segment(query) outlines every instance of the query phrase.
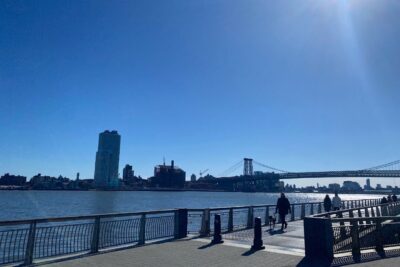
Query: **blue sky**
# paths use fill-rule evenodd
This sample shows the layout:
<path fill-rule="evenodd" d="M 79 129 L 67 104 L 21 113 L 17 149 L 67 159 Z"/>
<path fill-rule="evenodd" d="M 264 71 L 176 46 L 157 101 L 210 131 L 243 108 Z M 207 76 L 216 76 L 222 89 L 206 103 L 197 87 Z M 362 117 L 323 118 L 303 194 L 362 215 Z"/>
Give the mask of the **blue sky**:
<path fill-rule="evenodd" d="M 269 165 L 292 171 L 360 169 L 400 159 L 399 124 L 400 77 L 400 3 L 396 1 L 316 1 L 253 1 L 220 0 L 200 1 L 0 1 L 0 173 L 8 172 L 30 176 L 38 173 L 74 177 L 76 172 L 88 178 L 93 176 L 98 133 L 106 129 L 117 129 L 122 136 L 120 167 L 128 163 L 133 165 L 137 173 L 145 177 L 150 176 L 155 165 L 172 159 L 190 174 L 209 168 L 211 174 L 218 175 L 245 156 Z M 394 179 L 373 179 L 372 183 L 395 184 Z M 297 184 L 316 184 L 317 180 L 304 180 Z M 341 180 L 325 179 L 318 182 L 324 184 Z"/>

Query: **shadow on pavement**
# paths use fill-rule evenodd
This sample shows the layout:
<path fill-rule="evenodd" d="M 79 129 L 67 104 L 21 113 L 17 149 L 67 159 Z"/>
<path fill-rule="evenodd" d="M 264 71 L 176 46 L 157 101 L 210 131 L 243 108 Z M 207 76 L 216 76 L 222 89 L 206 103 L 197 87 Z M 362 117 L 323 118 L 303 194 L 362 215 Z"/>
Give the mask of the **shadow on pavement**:
<path fill-rule="evenodd" d="M 319 261 L 312 261 L 304 257 L 296 267 L 336 267 L 349 265 L 353 264 L 370 262 L 377 261 L 377 264 L 379 264 L 379 260 L 389 258 L 400 257 L 400 249 L 396 249 L 394 250 L 386 251 L 383 256 L 375 252 L 366 253 L 362 253 L 360 257 L 346 256 L 334 258 L 332 262 L 327 261 L 323 262 Z"/>
<path fill-rule="evenodd" d="M 215 245 L 218 245 L 216 244 L 211 242 L 207 244 L 202 246 L 198 247 L 198 249 L 205 249 L 211 247 Z"/>

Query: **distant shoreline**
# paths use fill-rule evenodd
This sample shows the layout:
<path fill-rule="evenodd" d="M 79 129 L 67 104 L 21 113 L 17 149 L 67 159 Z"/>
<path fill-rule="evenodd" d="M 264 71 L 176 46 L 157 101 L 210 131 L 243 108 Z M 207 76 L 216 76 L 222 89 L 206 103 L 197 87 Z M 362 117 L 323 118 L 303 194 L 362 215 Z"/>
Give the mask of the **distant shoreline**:
<path fill-rule="evenodd" d="M 0 188 L 0 191 L 68 191 L 101 192 L 137 192 L 141 191 L 150 192 L 148 191 L 155 192 L 219 192 L 242 193 L 281 193 L 278 191 L 257 191 L 253 192 L 245 191 L 232 191 L 218 190 L 198 189 L 194 189 L 160 188 L 156 189 L 152 188 L 136 189 L 91 189 L 87 190 L 83 189 L 35 189 L 13 188 Z M 364 195 L 362 194 L 369 195 L 378 195 L 395 194 L 392 192 L 339 192 L 339 194 L 346 195 L 353 194 Z M 334 194 L 334 192 L 285 192 L 283 193 L 291 194 L 289 193 L 314 194 Z"/>

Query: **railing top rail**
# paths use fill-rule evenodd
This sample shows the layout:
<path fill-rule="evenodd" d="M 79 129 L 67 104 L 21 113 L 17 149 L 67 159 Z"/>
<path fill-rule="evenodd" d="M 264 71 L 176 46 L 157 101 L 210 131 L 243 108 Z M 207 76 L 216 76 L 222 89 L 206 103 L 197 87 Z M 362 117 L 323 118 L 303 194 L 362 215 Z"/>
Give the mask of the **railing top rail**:
<path fill-rule="evenodd" d="M 171 213 L 176 211 L 178 209 L 167 209 L 169 210 L 146 211 L 136 212 L 118 213 L 98 214 L 78 216 L 54 217 L 56 218 L 39 218 L 19 220 L 4 221 L 0 221 L 0 226 L 14 225 L 23 224 L 29 224 L 34 222 L 39 223 L 59 222 L 66 221 L 70 221 L 85 220 L 94 219 L 98 217 L 103 218 L 121 217 L 134 216 L 139 216 L 145 214 L 147 215 L 156 214 Z"/>
<path fill-rule="evenodd" d="M 258 204 L 254 205 L 240 206 L 220 207 L 214 207 L 206 208 L 211 211 L 229 209 L 241 209 L 253 207 L 253 208 L 264 207 L 276 207 L 276 204 Z M 291 205 L 300 205 L 319 204 L 323 204 L 322 200 L 318 202 L 305 202 L 295 203 L 291 203 Z M 191 208 L 187 210 L 190 211 L 197 212 L 205 210 L 205 208 Z M 353 201 L 358 201 L 356 200 L 343 200 L 344 202 Z M 377 198 L 373 199 L 362 199 L 363 201 L 366 200 L 376 200 Z M 345 210 L 340 210 L 343 211 Z"/>
<path fill-rule="evenodd" d="M 25 219 L 21 220 L 0 221 L 0 226 L 13 225 L 25 224 L 29 224 L 33 222 L 40 223 L 58 222 L 67 221 L 87 220 L 97 218 L 97 217 L 104 218 L 116 217 L 137 216 L 144 214 L 148 215 L 153 214 L 170 213 L 175 211 L 178 209 L 168 209 L 166 210 L 146 211 L 132 212 L 120 213 L 98 214 L 89 215 L 73 216 L 42 218 Z M 253 207 L 253 208 L 268 207 L 274 207 L 277 205 L 271 204 L 256 204 L 258 205 L 243 206 L 221 207 L 213 207 L 208 209 L 211 211 L 221 210 L 228 209 L 241 209 Z M 323 204 L 323 202 L 305 202 L 303 203 L 290 203 L 293 205 Z M 188 209 L 188 211 L 199 212 L 205 209 Z M 326 216 L 327 212 L 323 214 L 319 214 L 313 217 L 319 217 Z M 349 210 L 341 210 L 340 212 L 347 211 Z M 334 214 L 337 212 L 332 212 L 329 214 Z M 373 200 L 371 199 L 362 199 L 365 200 Z M 347 201 L 352 201 L 350 200 L 344 200 Z"/>
<path fill-rule="evenodd" d="M 384 203 L 386 204 L 381 204 L 366 206 L 359 207 L 347 209 L 343 209 L 334 211 L 317 214 L 308 216 L 309 217 L 319 218 L 322 217 L 326 217 L 329 215 L 337 215 L 338 213 L 342 213 L 356 210 L 361 209 L 375 207 L 383 206 L 387 206 L 391 204 L 392 203 Z"/>
<path fill-rule="evenodd" d="M 370 221 L 389 221 L 387 220 L 396 221 L 400 221 L 400 217 L 396 216 L 382 216 L 378 217 L 368 217 L 367 220 Z M 366 219 L 366 217 L 356 217 L 354 218 L 332 218 L 331 221 L 334 222 L 350 222 L 361 221 L 365 221 Z"/>

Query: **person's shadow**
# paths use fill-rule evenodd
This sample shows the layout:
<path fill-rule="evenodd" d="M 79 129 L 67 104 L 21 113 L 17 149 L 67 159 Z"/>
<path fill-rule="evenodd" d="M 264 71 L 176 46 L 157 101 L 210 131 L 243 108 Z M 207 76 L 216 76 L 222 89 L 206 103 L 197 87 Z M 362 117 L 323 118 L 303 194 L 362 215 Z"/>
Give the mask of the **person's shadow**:
<path fill-rule="evenodd" d="M 267 232 L 271 235 L 281 234 L 285 233 L 283 230 L 279 229 L 268 229 Z"/>

